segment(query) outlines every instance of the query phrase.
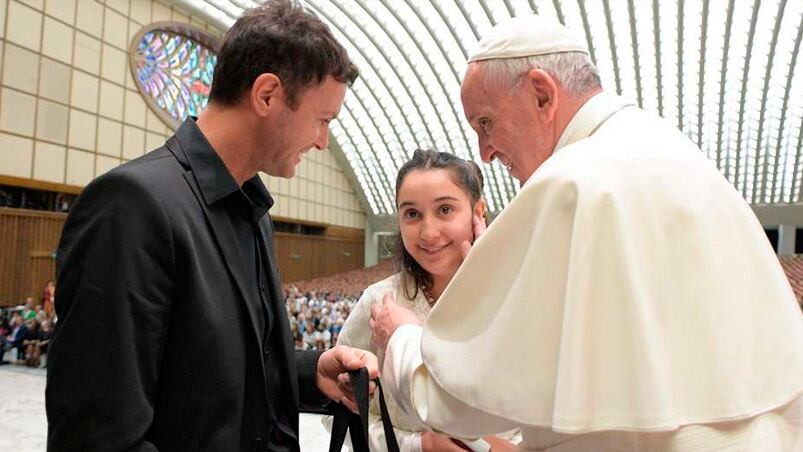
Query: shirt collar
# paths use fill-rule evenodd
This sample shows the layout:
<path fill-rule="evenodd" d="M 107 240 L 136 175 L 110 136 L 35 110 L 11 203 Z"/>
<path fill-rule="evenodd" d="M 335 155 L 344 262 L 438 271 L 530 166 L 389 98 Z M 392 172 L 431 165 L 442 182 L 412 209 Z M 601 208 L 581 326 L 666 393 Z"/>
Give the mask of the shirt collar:
<path fill-rule="evenodd" d="M 274 201 L 258 174 L 244 183 L 242 187 L 242 192 L 250 202 L 253 210 L 253 220 L 257 221 L 266 215 L 269 210 L 273 205 Z"/>
<path fill-rule="evenodd" d="M 554 152 L 558 152 L 562 148 L 590 136 L 612 115 L 622 109 L 633 104 L 615 95 L 601 92 L 587 100 L 585 104 L 580 108 L 568 124 L 557 143 Z"/>
<path fill-rule="evenodd" d="M 217 153 L 197 126 L 195 117 L 188 117 L 181 125 L 176 132 L 176 137 L 184 150 L 206 204 L 210 205 L 236 192 L 240 192 L 241 188 L 231 174 Z M 272 207 L 274 201 L 259 176 L 255 176 L 243 183 L 242 190 L 255 209 L 255 214 L 261 211 L 260 218 Z"/>

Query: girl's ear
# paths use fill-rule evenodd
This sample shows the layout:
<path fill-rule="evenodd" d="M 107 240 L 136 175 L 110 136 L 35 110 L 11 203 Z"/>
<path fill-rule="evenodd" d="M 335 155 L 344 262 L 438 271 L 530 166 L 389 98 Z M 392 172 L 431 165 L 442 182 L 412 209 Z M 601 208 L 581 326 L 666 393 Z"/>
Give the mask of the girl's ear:
<path fill-rule="evenodd" d="M 484 218 L 486 207 L 486 203 L 484 199 L 480 198 L 475 204 L 474 211 L 474 215 L 478 217 L 479 218 Z"/>

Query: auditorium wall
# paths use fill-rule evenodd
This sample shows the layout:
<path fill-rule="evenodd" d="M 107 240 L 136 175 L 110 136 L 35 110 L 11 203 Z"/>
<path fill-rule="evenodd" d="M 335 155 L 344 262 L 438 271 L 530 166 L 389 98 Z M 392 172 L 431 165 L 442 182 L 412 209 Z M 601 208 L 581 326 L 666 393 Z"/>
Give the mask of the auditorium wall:
<path fill-rule="evenodd" d="M 17 178 L 82 187 L 95 177 L 162 144 L 171 131 L 148 107 L 134 84 L 128 65 L 128 47 L 131 39 L 143 25 L 158 21 L 178 21 L 209 29 L 206 24 L 165 3 L 134 0 L 0 0 L 0 34 L 3 43 L 0 73 L 0 174 Z"/>
<path fill-rule="evenodd" d="M 65 213 L 37 211 L 0 207 L 0 307 L 19 305 L 27 296 L 38 300 L 46 281 L 55 278 L 55 256 L 62 228 L 66 217 Z M 364 258 L 363 231 L 355 228 L 328 226 L 323 235 L 310 235 L 282 232 L 275 232 L 275 247 L 279 270 L 284 282 L 304 280 L 361 268 Z"/>
<path fill-rule="evenodd" d="M 128 53 L 130 41 L 142 27 L 155 22 L 171 21 L 191 24 L 219 36 L 223 33 L 168 0 L 0 0 L 0 184 L 60 192 L 77 193 L 94 178 L 163 144 L 173 132 L 148 106 L 134 83 L 129 66 Z M 312 151 L 305 155 L 293 180 L 263 177 L 276 202 L 271 212 L 275 218 L 327 227 L 328 241 L 362 243 L 366 216 L 355 187 L 331 152 Z M 29 259 L 49 260 L 58 238 L 47 236 L 45 241 L 30 241 L 32 249 L 19 252 L 28 257 L 16 258 L 8 250 L 0 251 L 3 268 L 27 267 Z M 39 289 L 43 264 L 37 260 L 35 275 L 19 274 L 16 282 L 3 282 L 0 304 L 6 304 L 23 295 Z M 348 250 L 334 250 L 338 257 L 310 265 L 310 271 L 287 271 L 298 278 L 332 271 L 331 261 L 338 261 L 350 269 L 363 253 L 350 243 Z M 26 224 L 55 221 L 48 216 L 27 218 L 24 214 L 1 212 L 5 229 L 23 234 Z M 7 236 L 9 240 L 22 241 L 24 237 Z M 324 239 L 311 237 L 305 240 L 317 243 Z"/>
<path fill-rule="evenodd" d="M 275 200 L 275 204 L 271 211 L 271 216 L 293 220 L 300 220 L 363 230 L 365 226 L 366 216 L 356 194 L 355 189 L 336 160 L 332 151 L 322 151 L 313 150 L 304 155 L 294 178 L 289 179 L 266 177 L 263 173 L 262 177 Z"/>
<path fill-rule="evenodd" d="M 42 291 L 48 280 L 55 279 L 55 251 L 66 215 L 62 213 L 13 209 L 0 207 L 0 280 L 0 307 L 20 304 L 25 298 L 30 297 L 39 302 Z"/>
<path fill-rule="evenodd" d="M 217 34 L 221 32 L 170 3 L 150 0 L 0 0 L 0 166 L 0 183 L 39 187 L 55 184 L 75 193 L 95 177 L 162 144 L 172 132 L 147 105 L 134 84 L 128 64 L 128 43 L 145 24 L 162 21 L 189 23 Z M 352 186 L 331 153 L 310 152 L 305 157 L 294 180 L 272 179 L 266 181 L 277 202 L 273 214 L 291 220 L 302 220 L 360 229 L 364 228 L 365 214 Z"/>

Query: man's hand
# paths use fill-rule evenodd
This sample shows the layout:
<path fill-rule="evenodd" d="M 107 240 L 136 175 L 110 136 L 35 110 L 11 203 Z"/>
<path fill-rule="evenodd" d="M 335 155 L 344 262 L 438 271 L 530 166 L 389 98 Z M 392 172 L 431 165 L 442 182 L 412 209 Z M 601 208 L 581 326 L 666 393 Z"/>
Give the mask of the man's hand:
<path fill-rule="evenodd" d="M 479 217 L 473 214 L 472 219 L 472 225 L 474 241 L 476 241 L 482 233 L 486 230 L 487 226 L 486 222 L 484 217 Z M 473 242 L 465 241 L 461 243 L 461 251 L 463 259 L 465 259 L 469 253 Z"/>
<path fill-rule="evenodd" d="M 410 324 L 421 325 L 422 321 L 414 312 L 399 305 L 395 302 L 392 294 L 388 293 L 384 296 L 382 307 L 375 303 L 371 306 L 371 316 L 369 323 L 372 330 L 372 343 L 379 350 L 385 350 L 388 342 L 395 331 L 400 325 Z"/>
<path fill-rule="evenodd" d="M 379 376 L 378 362 L 376 356 L 367 351 L 345 346 L 337 346 L 326 351 L 320 356 L 317 366 L 316 382 L 320 391 L 329 398 L 342 403 L 353 412 L 357 413 L 356 400 L 347 371 L 357 370 L 363 367 L 367 368 L 369 380 L 373 380 Z M 373 393 L 376 385 L 371 381 L 369 385 L 369 393 Z"/>

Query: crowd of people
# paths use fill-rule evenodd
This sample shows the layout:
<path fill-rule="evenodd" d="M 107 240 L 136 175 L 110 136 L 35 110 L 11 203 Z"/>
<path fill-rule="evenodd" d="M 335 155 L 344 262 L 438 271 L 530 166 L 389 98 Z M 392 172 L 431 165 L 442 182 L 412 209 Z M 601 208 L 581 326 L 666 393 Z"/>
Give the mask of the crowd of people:
<path fill-rule="evenodd" d="M 334 346 L 345 321 L 356 302 L 356 298 L 328 292 L 318 292 L 314 291 L 302 293 L 294 286 L 288 293 L 285 301 L 296 350 L 325 350 Z"/>
<path fill-rule="evenodd" d="M 330 276 L 295 282 L 284 286 L 285 301 L 296 350 L 327 350 L 335 345 L 345 322 L 364 289 L 373 283 L 386 277 L 393 272 L 392 262 L 385 260 L 374 266 Z"/>
<path fill-rule="evenodd" d="M 387 275 L 392 270 L 387 261 L 376 266 L 328 277 L 296 282 L 284 288 L 285 302 L 296 350 L 325 350 L 334 346 L 344 323 L 364 288 Z M 54 332 L 57 319 L 54 306 L 55 292 L 55 281 L 48 281 L 37 303 L 33 297 L 28 297 L 19 305 L 0 309 L 0 358 L 11 352 L 10 360 L 3 360 L 2 365 L 10 363 L 35 367 L 44 367 L 48 344 Z"/>
<path fill-rule="evenodd" d="M 20 305 L 4 309 L 0 308 L 0 364 L 14 363 L 31 367 L 43 367 L 45 363 L 44 356 L 46 356 L 48 345 L 54 333 L 56 319 L 54 306 L 55 292 L 55 281 L 48 281 L 38 304 L 34 301 L 33 297 L 29 297 Z M 14 351 L 13 360 L 6 361 L 4 357 L 8 351 Z"/>

